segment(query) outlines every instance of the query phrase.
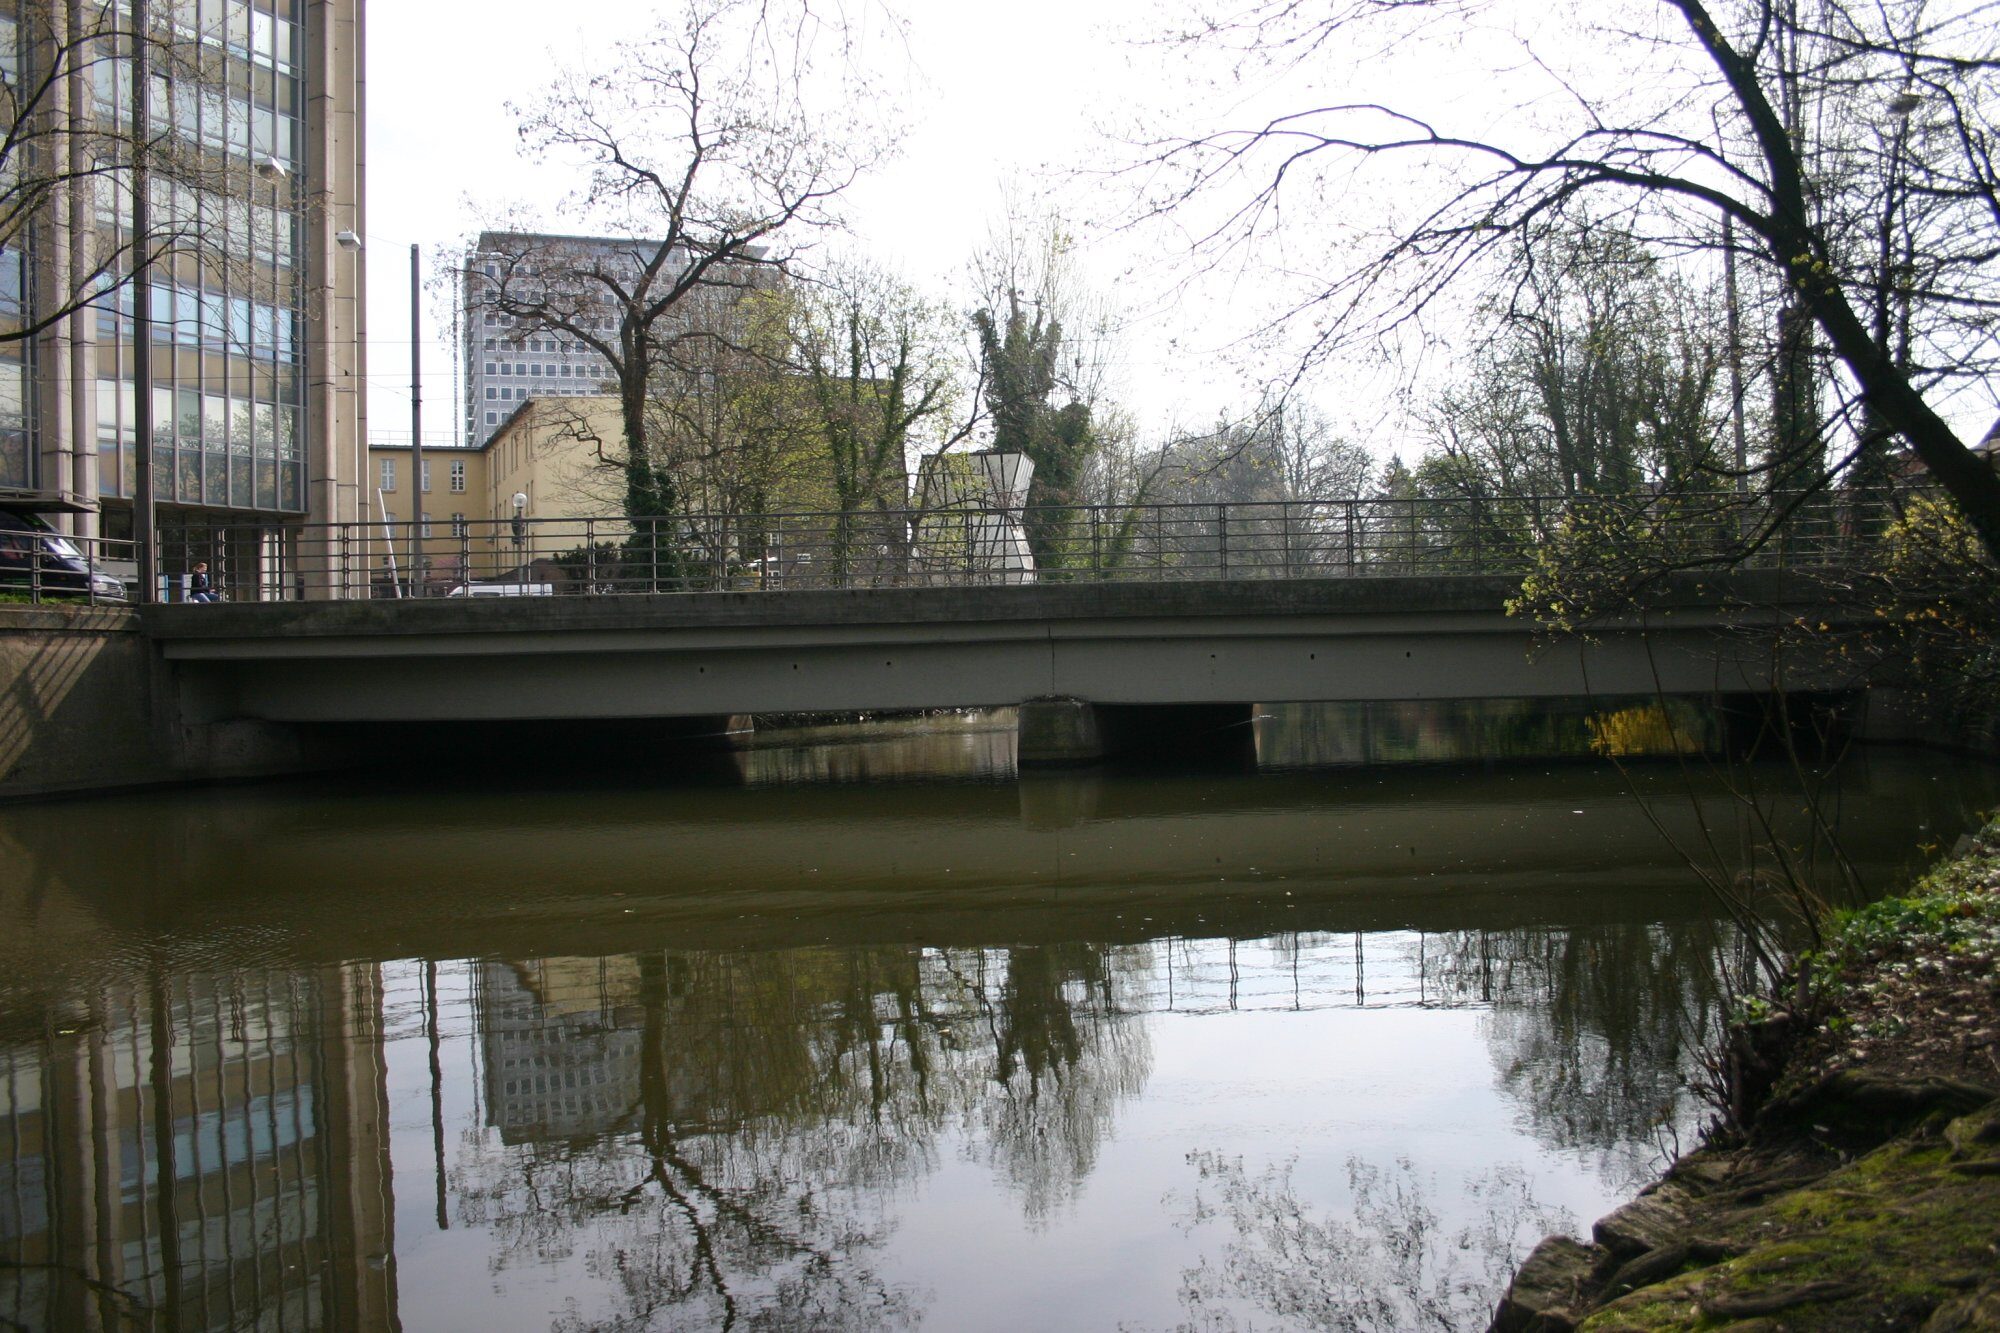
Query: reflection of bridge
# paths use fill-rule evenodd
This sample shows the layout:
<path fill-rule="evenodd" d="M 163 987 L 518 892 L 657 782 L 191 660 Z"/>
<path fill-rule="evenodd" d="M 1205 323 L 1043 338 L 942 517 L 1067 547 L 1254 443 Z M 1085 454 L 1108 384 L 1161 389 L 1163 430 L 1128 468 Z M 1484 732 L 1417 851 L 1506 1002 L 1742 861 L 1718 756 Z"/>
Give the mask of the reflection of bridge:
<path fill-rule="evenodd" d="M 1769 634 L 1746 634 L 1807 610 L 1828 617 L 1809 586 L 1771 571 L 1685 584 L 1647 622 L 1607 625 L 1593 643 L 1536 652 L 1532 625 L 1504 613 L 1517 581 L 1506 576 L 1282 579 L 1141 584 L 1098 583 L 950 589 L 877 588 L 668 597 L 514 598 L 151 607 L 145 625 L 170 667 L 184 721 L 197 724 L 250 718 L 279 723 L 456 722 L 702 717 L 728 714 L 1001 706 L 1046 699 L 1085 701 L 1107 711 L 1101 719 L 1070 704 L 1026 712 L 1023 757 L 1081 755 L 1130 715 L 1115 710 L 1201 705 L 1203 727 L 1229 722 L 1214 706 L 1246 710 L 1251 702 L 1762 692 L 1773 680 Z M 1826 686 L 1791 665 L 1788 684 Z"/>

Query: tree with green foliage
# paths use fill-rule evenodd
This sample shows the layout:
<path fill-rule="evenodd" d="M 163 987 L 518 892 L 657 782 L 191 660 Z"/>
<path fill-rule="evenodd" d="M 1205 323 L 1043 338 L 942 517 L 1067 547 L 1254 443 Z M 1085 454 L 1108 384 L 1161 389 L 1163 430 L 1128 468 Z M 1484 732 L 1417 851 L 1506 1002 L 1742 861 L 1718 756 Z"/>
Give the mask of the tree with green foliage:
<path fill-rule="evenodd" d="M 955 395 L 948 316 L 909 285 L 888 274 L 861 264 L 834 269 L 800 297 L 792 327 L 792 359 L 803 384 L 804 418 L 830 473 L 833 507 L 844 516 L 872 510 L 883 517 L 866 531 L 855 531 L 855 520 L 844 518 L 834 537 L 834 573 L 846 575 L 856 548 L 874 549 L 886 557 L 902 553 L 908 542 L 901 520 L 886 516 L 908 504 L 910 459 L 948 446 Z"/>
<path fill-rule="evenodd" d="M 1073 558 L 1065 540 L 1075 506 L 1085 502 L 1084 488 L 1092 460 L 1102 442 L 1095 415 L 1099 371 L 1095 359 L 1108 321 L 1093 308 L 1073 265 L 1073 242 L 1059 218 L 1028 221 L 1014 216 L 974 265 L 985 303 L 973 314 L 983 399 L 991 422 L 991 448 L 1026 455 L 1035 466 L 1025 529 L 1039 569 L 1060 569 Z"/>

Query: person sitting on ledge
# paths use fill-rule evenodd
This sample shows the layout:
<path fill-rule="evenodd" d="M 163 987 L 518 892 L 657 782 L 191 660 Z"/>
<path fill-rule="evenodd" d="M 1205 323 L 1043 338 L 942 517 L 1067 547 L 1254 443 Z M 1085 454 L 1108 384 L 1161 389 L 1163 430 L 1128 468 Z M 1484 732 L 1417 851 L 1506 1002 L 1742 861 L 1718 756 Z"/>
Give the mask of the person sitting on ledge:
<path fill-rule="evenodd" d="M 216 603 L 222 600 L 220 594 L 214 590 L 208 572 L 208 564 L 204 561 L 198 561 L 194 565 L 187 584 L 187 601 L 201 603 Z"/>

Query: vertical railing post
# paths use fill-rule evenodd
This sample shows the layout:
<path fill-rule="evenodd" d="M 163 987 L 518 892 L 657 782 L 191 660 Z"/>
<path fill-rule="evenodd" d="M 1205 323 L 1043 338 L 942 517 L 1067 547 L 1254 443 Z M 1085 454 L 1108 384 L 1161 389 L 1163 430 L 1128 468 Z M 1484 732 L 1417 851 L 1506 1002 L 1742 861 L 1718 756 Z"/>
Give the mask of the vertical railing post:
<path fill-rule="evenodd" d="M 1218 535 L 1218 578 L 1227 579 L 1229 568 L 1228 508 L 1226 504 L 1218 503 L 1216 508 Z"/>
<path fill-rule="evenodd" d="M 1346 549 L 1346 557 L 1345 564 L 1350 575 L 1354 573 L 1357 562 L 1357 513 L 1360 502 L 1351 500 L 1345 503 Z"/>

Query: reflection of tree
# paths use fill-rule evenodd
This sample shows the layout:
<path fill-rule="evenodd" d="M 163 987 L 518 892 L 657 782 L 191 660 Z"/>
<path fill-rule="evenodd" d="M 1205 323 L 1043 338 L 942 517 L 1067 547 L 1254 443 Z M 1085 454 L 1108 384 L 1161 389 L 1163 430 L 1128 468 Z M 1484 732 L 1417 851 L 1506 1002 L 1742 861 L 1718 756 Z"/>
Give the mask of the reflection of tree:
<path fill-rule="evenodd" d="M 527 1262 L 562 1264 L 579 1257 L 597 1286 L 570 1307 L 559 1327 L 641 1328 L 659 1323 L 780 1328 L 900 1327 L 920 1317 L 910 1295 L 875 1274 L 871 1258 L 891 1228 L 885 1201 L 902 1185 L 934 1168 L 940 1138 L 953 1129 L 977 1138 L 1033 1216 L 1093 1165 L 1117 1098 L 1138 1090 L 1147 1068 L 1142 1029 L 1122 1015 L 1118 980 L 1130 966 L 1095 945 L 1067 945 L 1049 949 L 943 952 L 896 946 L 733 953 L 666 951 L 622 959 L 566 960 L 483 968 L 480 1023 L 488 1059 L 489 1118 L 502 1134 L 474 1134 L 459 1156 L 457 1187 L 464 1219 L 495 1231 L 496 1270 Z M 623 1103 L 576 1097 L 575 1088 L 618 1090 Z"/>
<path fill-rule="evenodd" d="M 1519 1098 L 1534 1134 L 1555 1148 L 1603 1153 L 1607 1172 L 1636 1180 L 1646 1172 L 1645 1146 L 1663 1125 L 1678 1124 L 1689 1108 L 1683 1081 L 1717 1030 L 1730 992 L 1731 938 L 1722 922 L 1699 919 L 1664 923 L 1614 923 L 1500 931 L 1455 932 L 1425 936 L 1421 964 L 1430 994 L 1491 1005 L 1486 1031 L 1503 1088 Z"/>
<path fill-rule="evenodd" d="M 1150 951 L 1141 949 L 1113 953 L 1087 943 L 1011 948 L 996 1014 L 989 1012 L 996 1046 L 992 1080 L 1000 1086 L 979 1105 L 992 1165 L 1021 1196 L 1029 1219 L 1042 1220 L 1056 1203 L 1073 1196 L 1093 1168 L 1118 1100 L 1140 1091 L 1150 1070 L 1150 1051 L 1144 1044 L 1144 1029 L 1121 1013 L 1116 997 L 1120 972 L 1150 973 Z"/>
<path fill-rule="evenodd" d="M 1230 1305 L 1246 1301 L 1290 1327 L 1344 1331 L 1469 1329 L 1483 1326 L 1516 1261 L 1543 1235 L 1572 1225 L 1565 1212 L 1536 1203 L 1521 1172 L 1503 1167 L 1466 1184 L 1464 1206 L 1471 1220 L 1452 1231 L 1428 1201 L 1425 1184 L 1408 1158 L 1399 1158 L 1391 1171 L 1350 1157 L 1346 1169 L 1353 1202 L 1352 1223 L 1320 1217 L 1296 1194 L 1292 1162 L 1273 1166 L 1252 1178 L 1241 1159 L 1197 1152 L 1188 1157 L 1200 1179 L 1187 1205 L 1184 1226 L 1191 1231 L 1220 1217 L 1234 1232 L 1217 1260 L 1208 1258 L 1182 1274 L 1180 1299 L 1190 1318 L 1179 1327 L 1187 1333 L 1225 1333 L 1257 1327 L 1253 1320 L 1240 1324 Z"/>

